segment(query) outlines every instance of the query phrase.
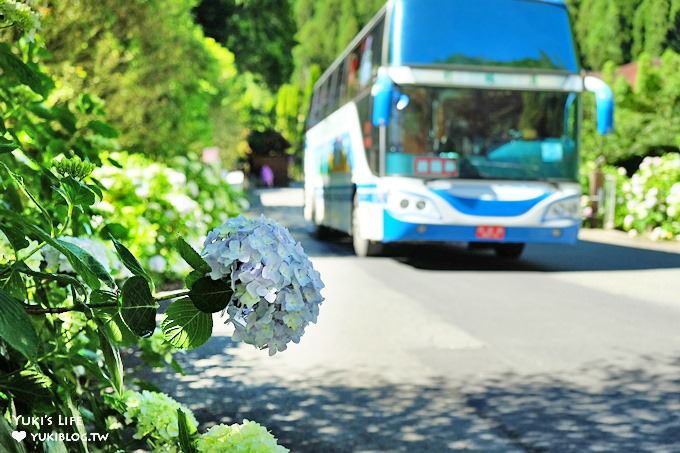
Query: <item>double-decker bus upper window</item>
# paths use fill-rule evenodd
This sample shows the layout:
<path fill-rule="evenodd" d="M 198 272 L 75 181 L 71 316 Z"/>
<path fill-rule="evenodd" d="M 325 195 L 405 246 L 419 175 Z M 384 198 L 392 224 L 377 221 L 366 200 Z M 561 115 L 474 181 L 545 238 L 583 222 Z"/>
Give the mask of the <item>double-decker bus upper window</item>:
<path fill-rule="evenodd" d="M 330 114 L 336 110 L 338 105 L 338 95 L 337 82 L 338 74 L 336 69 L 331 75 L 326 82 L 328 86 L 329 93 L 328 98 L 329 100 L 326 115 Z"/>
<path fill-rule="evenodd" d="M 577 73 L 578 67 L 566 6 L 544 1 L 512 0 L 396 0 L 391 33 L 392 37 L 390 63 L 397 65 L 467 65 L 561 70 Z"/>
<path fill-rule="evenodd" d="M 360 57 L 358 49 L 350 52 L 346 60 L 347 72 L 346 81 L 348 93 L 348 97 L 351 98 L 355 97 L 358 93 L 359 89 L 358 80 L 358 73 Z"/>
<path fill-rule="evenodd" d="M 370 34 L 373 36 L 372 63 L 372 76 L 374 77 L 377 75 L 378 69 L 382 64 L 383 49 L 384 35 L 384 29 L 385 21 L 383 17 L 376 25 Z"/>
<path fill-rule="evenodd" d="M 305 127 L 308 129 L 316 124 L 316 119 L 315 109 L 317 101 L 317 97 L 316 90 L 314 90 L 311 97 L 310 102 L 308 109 L 308 113 L 306 119 L 306 123 Z"/>
<path fill-rule="evenodd" d="M 330 84 L 328 78 L 321 86 L 320 95 L 320 99 L 321 108 L 320 110 L 322 118 L 326 116 L 330 113 L 330 99 L 329 92 Z"/>
<path fill-rule="evenodd" d="M 347 100 L 346 76 L 345 73 L 345 61 L 341 61 L 339 65 L 336 70 L 336 75 L 334 83 L 337 91 L 338 106 L 343 105 Z"/>

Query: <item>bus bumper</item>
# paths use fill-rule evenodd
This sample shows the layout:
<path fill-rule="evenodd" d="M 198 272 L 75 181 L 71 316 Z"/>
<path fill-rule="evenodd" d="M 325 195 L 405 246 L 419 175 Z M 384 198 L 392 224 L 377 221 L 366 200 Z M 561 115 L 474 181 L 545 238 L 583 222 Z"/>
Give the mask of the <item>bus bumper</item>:
<path fill-rule="evenodd" d="M 383 242 L 387 243 L 398 242 L 476 242 L 499 243 L 531 243 L 560 244 L 575 244 L 578 239 L 579 225 L 561 228 L 547 227 L 506 227 L 504 239 L 498 240 L 480 239 L 477 235 L 477 226 L 436 224 L 409 223 L 396 219 L 385 210 L 384 215 L 384 233 Z"/>

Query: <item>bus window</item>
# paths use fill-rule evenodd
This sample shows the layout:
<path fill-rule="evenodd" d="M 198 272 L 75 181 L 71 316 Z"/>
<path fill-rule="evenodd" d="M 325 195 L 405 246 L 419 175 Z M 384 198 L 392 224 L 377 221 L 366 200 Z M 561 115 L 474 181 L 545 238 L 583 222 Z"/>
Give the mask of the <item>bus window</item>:
<path fill-rule="evenodd" d="M 330 84 L 328 78 L 322 85 L 320 89 L 320 109 L 319 111 L 322 118 L 326 116 L 330 113 L 329 109 L 330 105 L 330 101 L 329 90 Z"/>
<path fill-rule="evenodd" d="M 359 61 L 359 54 L 358 49 L 356 49 L 350 53 L 346 59 L 347 73 L 346 79 L 347 91 L 348 96 L 350 99 L 355 97 L 358 93 L 359 89 L 358 77 Z"/>
<path fill-rule="evenodd" d="M 378 69 L 382 64 L 383 51 L 384 23 L 385 21 L 383 17 L 374 28 L 371 33 L 373 37 L 372 64 L 372 78 L 377 76 Z"/>
<path fill-rule="evenodd" d="M 310 127 L 318 123 L 319 113 L 319 100 L 320 96 L 319 89 L 313 91 L 308 118 L 309 127 Z"/>
<path fill-rule="evenodd" d="M 359 69 L 359 86 L 361 90 L 366 87 L 371 80 L 373 65 L 373 45 L 374 39 L 372 34 L 369 34 L 362 42 L 360 46 L 360 56 L 361 54 Z"/>
<path fill-rule="evenodd" d="M 408 176 L 433 177 L 432 172 L 419 172 L 418 163 L 432 158 L 446 165 L 450 159 L 459 172 L 458 177 L 474 179 L 495 179 L 538 180 L 549 178 L 574 181 L 577 173 L 576 135 L 577 131 L 577 108 L 570 93 L 554 92 L 495 90 L 483 90 L 451 88 L 401 87 L 402 94 L 408 96 L 408 103 L 396 108 L 388 128 L 387 173 Z"/>
<path fill-rule="evenodd" d="M 368 163 L 371 170 L 375 175 L 379 174 L 379 145 L 378 128 L 373 127 L 371 116 L 371 96 L 366 93 L 356 101 L 361 127 L 362 137 Z"/>
<path fill-rule="evenodd" d="M 336 71 L 334 78 L 334 82 L 336 94 L 338 101 L 338 107 L 343 105 L 347 100 L 346 74 L 345 73 L 345 61 L 341 61 Z"/>
<path fill-rule="evenodd" d="M 330 76 L 326 83 L 328 87 L 328 99 L 329 99 L 325 114 L 326 116 L 331 114 L 337 109 L 338 105 L 338 95 L 337 82 L 338 74 L 335 70 Z"/>

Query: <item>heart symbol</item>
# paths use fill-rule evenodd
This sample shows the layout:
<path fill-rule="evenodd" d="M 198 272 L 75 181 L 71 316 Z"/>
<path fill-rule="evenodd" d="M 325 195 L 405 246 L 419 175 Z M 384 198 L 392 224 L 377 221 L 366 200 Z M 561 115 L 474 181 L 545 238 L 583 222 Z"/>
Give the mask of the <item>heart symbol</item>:
<path fill-rule="evenodd" d="M 21 442 L 22 441 L 26 438 L 27 434 L 26 431 L 13 431 L 11 434 L 11 435 L 17 442 Z"/>

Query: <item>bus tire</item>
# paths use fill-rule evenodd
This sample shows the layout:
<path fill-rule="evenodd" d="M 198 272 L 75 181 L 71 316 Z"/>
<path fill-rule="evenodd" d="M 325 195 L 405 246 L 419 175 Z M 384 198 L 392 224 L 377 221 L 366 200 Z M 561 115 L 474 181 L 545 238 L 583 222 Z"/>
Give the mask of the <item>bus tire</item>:
<path fill-rule="evenodd" d="M 323 225 L 315 225 L 314 230 L 314 237 L 319 240 L 323 240 L 322 241 L 331 239 L 333 236 L 333 231 L 329 228 Z"/>
<path fill-rule="evenodd" d="M 524 251 L 525 244 L 521 243 L 506 243 L 502 244 L 495 245 L 495 252 L 498 257 L 510 259 L 519 259 Z"/>
<path fill-rule="evenodd" d="M 352 242 L 354 251 L 357 257 L 365 257 L 378 256 L 383 253 L 383 243 L 373 241 L 363 238 L 361 235 L 361 227 L 358 218 L 357 210 L 358 208 L 358 200 L 356 196 L 354 198 L 352 213 Z"/>
<path fill-rule="evenodd" d="M 324 225 L 316 223 L 316 211 L 313 207 L 312 214 L 312 222 L 314 226 L 313 232 L 314 236 L 317 240 L 327 240 L 332 238 L 333 232 L 330 228 Z"/>

